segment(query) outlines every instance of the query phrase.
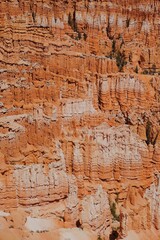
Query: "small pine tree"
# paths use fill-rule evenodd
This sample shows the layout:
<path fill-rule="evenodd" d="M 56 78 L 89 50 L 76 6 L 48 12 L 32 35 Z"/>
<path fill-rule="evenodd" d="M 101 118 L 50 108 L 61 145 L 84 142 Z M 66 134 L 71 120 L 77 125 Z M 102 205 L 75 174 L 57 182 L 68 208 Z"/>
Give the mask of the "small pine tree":
<path fill-rule="evenodd" d="M 120 72 L 122 71 L 124 66 L 127 64 L 125 55 L 124 51 L 122 52 L 118 51 L 116 57 L 116 62 Z"/>

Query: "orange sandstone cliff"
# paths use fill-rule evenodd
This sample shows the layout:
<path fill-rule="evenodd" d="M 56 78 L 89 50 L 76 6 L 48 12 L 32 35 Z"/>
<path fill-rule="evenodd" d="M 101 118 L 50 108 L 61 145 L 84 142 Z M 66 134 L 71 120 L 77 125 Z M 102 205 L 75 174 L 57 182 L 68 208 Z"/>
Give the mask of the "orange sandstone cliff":
<path fill-rule="evenodd" d="M 160 236 L 160 57 L 160 2 L 156 0 L 114 0 L 110 1 L 68 0 L 46 0 L 40 1 L 26 0 L 1 0 L 0 5 L 0 240 L 39 240 L 43 239 L 54 240 L 129 239 L 158 240 Z"/>

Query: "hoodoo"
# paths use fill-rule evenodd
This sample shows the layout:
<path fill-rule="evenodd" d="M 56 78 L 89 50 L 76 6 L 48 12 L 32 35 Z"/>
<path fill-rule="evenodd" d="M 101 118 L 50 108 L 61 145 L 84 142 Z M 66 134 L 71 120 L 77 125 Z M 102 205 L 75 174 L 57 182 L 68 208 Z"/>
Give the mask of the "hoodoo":
<path fill-rule="evenodd" d="M 1 0 L 0 7 L 0 240 L 120 240 L 160 240 L 160 57 L 160 0 L 154 0 L 91 0 L 34 0 Z"/>

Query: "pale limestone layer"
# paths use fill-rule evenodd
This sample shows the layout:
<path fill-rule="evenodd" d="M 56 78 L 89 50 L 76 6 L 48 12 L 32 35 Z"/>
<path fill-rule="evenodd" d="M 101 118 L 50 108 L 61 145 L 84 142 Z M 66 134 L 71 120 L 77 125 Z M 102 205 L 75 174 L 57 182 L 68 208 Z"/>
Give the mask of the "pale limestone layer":
<path fill-rule="evenodd" d="M 34 1 L 1 1 L 0 28 L 0 181 L 0 238 L 7 240 L 12 239 L 36 240 L 47 239 L 63 240 L 67 237 L 71 239 L 84 240 L 97 239 L 98 235 L 108 239 L 113 227 L 117 229 L 120 236 L 130 238 L 159 240 L 158 233 L 160 229 L 159 217 L 159 184 L 157 178 L 160 168 L 160 129 L 159 125 L 160 117 L 160 78 L 158 74 L 160 67 L 159 27 L 160 19 L 159 13 L 160 3 L 154 0 L 146 1 L 125 0 L 101 1 Z M 114 202 L 116 215 L 120 214 L 118 224 L 114 218 L 111 208 Z M 125 63 L 121 73 L 119 63 L 123 59 Z M 146 70 L 151 73 L 145 75 Z M 124 59 L 119 58 L 124 54 Z"/>

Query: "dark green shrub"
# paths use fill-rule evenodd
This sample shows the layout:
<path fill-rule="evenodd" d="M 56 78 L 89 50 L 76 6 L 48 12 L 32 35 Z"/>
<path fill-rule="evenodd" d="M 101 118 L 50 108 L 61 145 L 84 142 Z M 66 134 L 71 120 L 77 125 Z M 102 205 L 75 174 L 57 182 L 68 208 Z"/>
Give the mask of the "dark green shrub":
<path fill-rule="evenodd" d="M 124 51 L 122 52 L 118 51 L 116 55 L 116 62 L 120 72 L 122 71 L 124 66 L 127 64 L 125 55 Z"/>
<path fill-rule="evenodd" d="M 119 221 L 119 215 L 116 214 L 116 205 L 114 201 L 110 206 L 111 213 L 113 217 L 113 219 Z"/>
<path fill-rule="evenodd" d="M 101 236 L 99 234 L 97 240 L 102 240 Z"/>
<path fill-rule="evenodd" d="M 145 70 L 141 73 L 147 75 L 149 74 L 149 71 L 147 69 L 143 69 Z"/>
<path fill-rule="evenodd" d="M 145 74 L 149 74 L 154 75 L 156 72 L 156 65 L 154 64 L 152 64 L 152 67 L 148 69 L 143 69 L 145 70 L 141 73 Z"/>
<path fill-rule="evenodd" d="M 154 64 L 153 63 L 150 71 L 153 76 L 156 72 L 156 65 Z"/>
<path fill-rule="evenodd" d="M 110 53 L 108 54 L 110 55 L 105 56 L 111 59 L 116 59 L 116 63 L 118 67 L 120 72 L 122 71 L 124 66 L 127 64 L 126 57 L 124 51 L 117 50 L 116 47 L 116 41 L 117 40 L 113 39 L 112 44 L 112 49 Z"/>

